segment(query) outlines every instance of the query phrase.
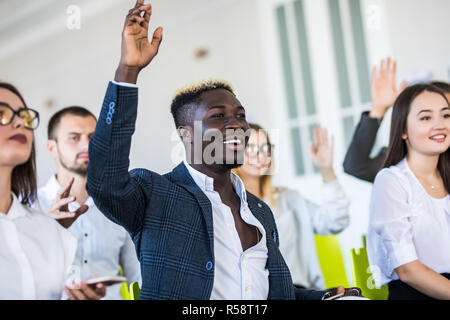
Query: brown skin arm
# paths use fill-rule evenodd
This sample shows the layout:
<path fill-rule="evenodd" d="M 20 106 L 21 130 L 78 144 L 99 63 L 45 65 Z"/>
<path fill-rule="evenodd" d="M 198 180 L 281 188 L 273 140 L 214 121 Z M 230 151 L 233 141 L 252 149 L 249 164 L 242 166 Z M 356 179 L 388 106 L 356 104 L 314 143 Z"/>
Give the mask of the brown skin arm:
<path fill-rule="evenodd" d="M 58 191 L 57 195 L 50 208 L 48 214 L 58 222 L 62 226 L 65 228 L 69 228 L 76 220 L 79 216 L 86 212 L 90 208 L 86 205 L 82 205 L 79 209 L 74 212 L 70 212 L 68 205 L 70 203 L 76 201 L 76 197 L 70 197 L 70 191 L 74 181 L 74 178 L 72 178 L 67 185 Z"/>
<path fill-rule="evenodd" d="M 160 27 L 156 29 L 150 42 L 148 38 L 148 33 L 149 25 L 152 13 L 152 6 L 149 4 L 144 4 L 144 0 L 138 0 L 135 6 L 131 9 L 126 17 L 122 35 L 121 58 L 119 65 L 116 71 L 115 81 L 136 84 L 138 76 L 141 70 L 148 66 L 153 59 L 157 55 L 162 39 L 163 29 Z"/>

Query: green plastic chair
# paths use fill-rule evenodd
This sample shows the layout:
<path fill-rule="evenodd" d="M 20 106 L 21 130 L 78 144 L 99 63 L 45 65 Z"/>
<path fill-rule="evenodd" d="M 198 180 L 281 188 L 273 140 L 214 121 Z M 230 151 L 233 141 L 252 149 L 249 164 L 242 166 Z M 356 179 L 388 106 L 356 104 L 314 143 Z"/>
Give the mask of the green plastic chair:
<path fill-rule="evenodd" d="M 124 300 L 131 300 L 130 293 L 128 289 L 128 285 L 127 282 L 122 282 L 120 289 L 121 295 Z M 119 273 L 122 277 L 123 275 L 123 270 L 121 266 L 119 266 Z"/>
<path fill-rule="evenodd" d="M 120 289 L 121 295 L 124 301 L 125 300 L 132 300 L 130 294 L 129 289 L 128 291 L 128 286 L 127 282 L 123 282 Z"/>
<path fill-rule="evenodd" d="M 140 295 L 140 288 L 138 282 L 134 282 L 130 284 L 130 290 L 129 288 L 130 296 L 130 300 L 138 300 Z"/>
<path fill-rule="evenodd" d="M 369 260 L 368 260 L 365 236 L 363 236 L 363 248 L 355 249 L 350 249 L 351 258 L 351 262 L 352 276 L 353 286 L 360 288 L 363 296 L 369 299 L 374 300 L 387 300 L 388 296 L 388 286 L 386 285 L 380 288 L 376 287 L 371 271 L 369 267 Z"/>
<path fill-rule="evenodd" d="M 346 273 L 344 261 L 341 249 L 339 243 L 338 237 L 334 235 L 323 236 L 315 235 L 315 241 L 319 262 L 324 279 L 326 288 L 334 288 L 340 286 L 347 288 L 350 287 L 349 284 Z"/>

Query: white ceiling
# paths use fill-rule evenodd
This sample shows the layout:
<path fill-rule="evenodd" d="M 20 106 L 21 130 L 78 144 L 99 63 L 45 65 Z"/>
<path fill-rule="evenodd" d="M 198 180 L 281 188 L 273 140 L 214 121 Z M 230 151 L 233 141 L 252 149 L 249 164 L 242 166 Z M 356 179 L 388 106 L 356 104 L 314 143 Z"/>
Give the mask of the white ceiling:
<path fill-rule="evenodd" d="M 123 7 L 134 6 L 135 0 L 22 0 L 19 2 L 16 0 L 0 0 L 0 43 L 2 43 L 2 48 L 0 51 L 0 59 L 4 58 L 37 42 L 58 31 L 64 30 L 68 16 L 67 9 L 70 5 L 78 5 L 82 10 L 82 18 L 84 21 L 100 13 L 106 8 L 110 9 L 117 6 L 120 11 Z M 158 8 L 159 17 L 165 17 L 164 20 L 169 23 L 178 21 L 197 14 L 199 12 L 216 9 L 221 6 L 228 5 L 235 0 L 154 0 L 150 1 L 146 0 Z"/>
<path fill-rule="evenodd" d="M 66 10 L 70 5 L 75 4 L 85 8 L 93 7 L 94 2 L 98 6 L 100 5 L 117 4 L 119 0 L 23 0 L 19 2 L 16 0 L 0 0 L 0 43 L 2 43 L 2 50 L 0 50 L 0 58 L 3 58 L 36 42 L 57 31 L 65 28 L 68 15 Z"/>

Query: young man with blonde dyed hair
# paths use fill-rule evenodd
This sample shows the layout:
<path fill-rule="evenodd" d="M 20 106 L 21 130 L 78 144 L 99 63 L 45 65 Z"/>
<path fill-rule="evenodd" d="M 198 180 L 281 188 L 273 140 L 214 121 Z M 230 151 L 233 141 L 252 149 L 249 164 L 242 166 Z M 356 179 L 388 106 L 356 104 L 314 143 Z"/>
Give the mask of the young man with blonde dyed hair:
<path fill-rule="evenodd" d="M 249 128 L 245 116 L 245 110 L 232 91 L 231 87 L 220 82 L 207 82 L 181 91 L 172 102 L 172 111 L 177 129 L 186 147 L 188 160 L 183 162 L 170 173 L 163 175 L 144 169 L 139 169 L 128 172 L 130 147 L 137 114 L 138 90 L 136 84 L 139 72 L 148 65 L 157 54 L 162 38 L 162 27 L 154 32 L 152 42 L 148 42 L 148 30 L 152 9 L 150 5 L 144 5 L 144 0 L 138 0 L 135 7 L 128 12 L 123 33 L 121 61 L 116 73 L 115 81 L 109 84 L 97 127 L 91 142 L 87 189 L 97 205 L 106 216 L 125 227 L 131 234 L 137 248 L 142 270 L 143 285 L 140 299 L 226 300 L 303 299 L 321 299 L 327 292 L 294 289 L 289 271 L 278 248 L 278 235 L 273 216 L 267 205 L 245 190 L 241 180 L 231 173 L 231 169 L 240 166 L 246 143 L 245 133 Z M 196 148 L 205 151 L 212 144 L 215 152 L 223 151 L 223 159 L 214 154 L 216 161 L 210 165 L 201 160 L 198 164 L 192 161 Z M 195 137 L 193 123 L 200 123 L 202 138 L 200 142 Z M 216 139 L 211 142 L 204 138 L 208 131 L 214 132 Z"/>

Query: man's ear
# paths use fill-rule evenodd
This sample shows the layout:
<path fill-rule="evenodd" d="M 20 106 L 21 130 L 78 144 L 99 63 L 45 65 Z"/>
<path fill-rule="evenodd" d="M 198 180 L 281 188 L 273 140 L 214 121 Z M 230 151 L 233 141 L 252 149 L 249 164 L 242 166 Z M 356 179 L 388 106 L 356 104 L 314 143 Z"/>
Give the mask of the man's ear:
<path fill-rule="evenodd" d="M 191 128 L 186 126 L 180 126 L 177 130 L 180 137 L 184 144 L 185 143 L 191 143 L 192 141 L 192 135 Z"/>
<path fill-rule="evenodd" d="M 57 160 L 58 156 L 56 141 L 54 140 L 48 140 L 47 143 L 47 149 L 48 151 L 55 160 L 56 158 Z"/>

